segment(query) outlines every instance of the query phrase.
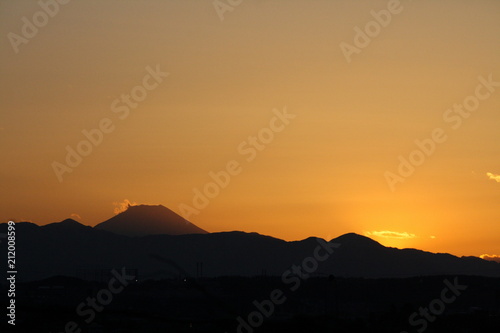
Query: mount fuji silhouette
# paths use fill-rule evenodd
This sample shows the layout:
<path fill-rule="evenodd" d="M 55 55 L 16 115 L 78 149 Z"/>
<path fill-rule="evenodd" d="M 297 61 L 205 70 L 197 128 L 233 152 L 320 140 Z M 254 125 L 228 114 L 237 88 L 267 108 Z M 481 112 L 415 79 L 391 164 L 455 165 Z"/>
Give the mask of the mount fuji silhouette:
<path fill-rule="evenodd" d="M 119 235 L 130 236 L 141 236 L 159 234 L 175 235 L 194 234 L 206 234 L 207 232 L 188 221 L 169 209 L 161 205 L 139 205 L 131 206 L 129 205 L 126 211 L 122 212 L 115 216 L 95 226 L 96 229 L 109 231 Z"/>

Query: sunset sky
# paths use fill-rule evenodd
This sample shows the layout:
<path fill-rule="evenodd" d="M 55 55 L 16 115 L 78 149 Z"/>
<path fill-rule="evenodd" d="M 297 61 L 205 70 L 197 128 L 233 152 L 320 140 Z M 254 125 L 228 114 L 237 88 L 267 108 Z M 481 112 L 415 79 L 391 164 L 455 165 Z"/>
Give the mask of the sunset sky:
<path fill-rule="evenodd" d="M 349 0 L 229 0 L 66 1 L 45 0 L 47 15 L 36 1 L 0 1 L 0 101 L 1 176 L 0 220 L 32 221 L 43 225 L 72 217 L 86 225 L 94 225 L 111 217 L 121 202 L 161 204 L 182 215 L 182 207 L 194 208 L 188 220 L 211 232 L 234 230 L 254 231 L 290 241 L 316 236 L 330 239 L 349 232 L 367 235 L 387 246 L 416 248 L 459 255 L 500 254 L 500 0 L 353 1 Z M 230 169 L 228 184 L 217 185 L 213 180 L 214 174 Z M 71 160 L 73 168 L 67 162 L 68 148 L 87 154 Z M 195 192 L 212 191 L 204 204 Z M 94 133 L 92 144 L 82 131 Z"/>

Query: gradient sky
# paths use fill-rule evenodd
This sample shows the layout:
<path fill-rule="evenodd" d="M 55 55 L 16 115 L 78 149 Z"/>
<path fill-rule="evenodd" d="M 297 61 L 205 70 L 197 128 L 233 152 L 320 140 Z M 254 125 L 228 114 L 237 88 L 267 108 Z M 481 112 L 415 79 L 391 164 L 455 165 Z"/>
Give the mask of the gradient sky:
<path fill-rule="evenodd" d="M 23 21 L 44 20 L 36 1 L 0 1 L 0 99 L 1 176 L 0 220 L 28 220 L 44 224 L 72 216 L 83 224 L 94 225 L 113 216 L 115 207 L 126 199 L 136 203 L 163 204 L 180 214 L 180 205 L 193 205 L 194 188 L 202 189 L 211 180 L 209 173 L 224 170 L 229 161 L 238 161 L 242 172 L 230 178 L 230 183 L 190 220 L 207 231 L 250 230 L 293 241 L 315 235 L 330 239 L 350 231 L 369 236 L 387 246 L 417 248 L 460 255 L 500 254 L 500 152 L 499 135 L 500 87 L 480 90 L 489 94 L 460 126 L 443 118 L 446 111 L 474 95 L 482 77 L 500 83 L 500 1 L 431 0 L 403 1 L 387 25 L 372 33 L 369 44 L 352 54 L 348 63 L 340 43 L 355 45 L 355 27 L 375 26 L 371 12 L 386 9 L 391 1 L 309 0 L 245 0 L 219 16 L 212 1 L 131 1 L 70 1 L 38 28 L 38 32 L 14 48 L 12 34 L 23 37 Z M 53 161 L 65 163 L 66 145 L 74 148 L 85 138 L 81 131 L 95 128 L 107 117 L 115 127 L 71 173 L 65 173 L 60 183 L 53 169 Z M 400 155 L 407 158 L 417 147 L 414 141 L 428 139 L 435 128 L 441 128 L 446 138 L 403 183 L 397 183 L 392 190 L 385 177 L 387 171 L 397 174 Z M 123 120 L 111 107 L 113 101 L 142 83 L 148 67 L 170 73 Z M 237 149 L 268 126 L 276 111 L 284 110 L 296 116 L 250 161 Z"/>

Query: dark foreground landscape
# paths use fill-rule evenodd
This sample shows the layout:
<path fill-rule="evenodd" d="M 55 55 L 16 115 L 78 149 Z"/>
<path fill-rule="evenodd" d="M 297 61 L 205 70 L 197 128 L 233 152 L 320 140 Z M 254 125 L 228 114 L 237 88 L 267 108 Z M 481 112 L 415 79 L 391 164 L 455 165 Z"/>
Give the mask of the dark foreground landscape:
<path fill-rule="evenodd" d="M 397 279 L 368 279 L 325 277 L 310 277 L 293 284 L 285 284 L 281 277 L 262 276 L 258 277 L 184 278 L 142 282 L 132 278 L 134 272 L 126 272 L 124 284 L 113 278 L 118 271 L 108 272 L 96 281 L 85 281 L 77 278 L 55 277 L 45 280 L 18 284 L 17 299 L 16 331 L 28 333 L 35 332 L 131 332 L 308 332 L 441 332 L 497 332 L 500 327 L 500 279 L 468 276 L 440 276 Z M 1 332 L 12 329 L 2 321 Z M 115 284 L 110 287 L 114 293 L 109 293 L 111 279 Z M 3 284 L 2 294 L 8 292 Z"/>
<path fill-rule="evenodd" d="M 399 249 L 386 247 L 371 239 L 354 233 L 345 234 L 330 240 L 313 237 L 291 242 L 255 233 L 233 232 L 209 233 L 183 219 L 165 207 L 141 205 L 132 207 L 95 227 L 86 226 L 70 219 L 42 226 L 27 222 L 0 224 L 0 234 L 16 231 L 15 243 L 10 239 L 11 247 L 15 247 L 15 264 L 0 270 L 1 293 L 16 304 L 12 307 L 4 301 L 7 316 L 1 325 L 0 332 L 44 333 L 205 332 L 229 333 L 280 332 L 370 332 L 393 333 L 436 332 L 471 333 L 500 332 L 500 264 L 475 257 L 458 257 L 444 253 L 432 253 L 415 249 Z M 7 253 L 7 241 L 0 244 L 3 253 Z"/>

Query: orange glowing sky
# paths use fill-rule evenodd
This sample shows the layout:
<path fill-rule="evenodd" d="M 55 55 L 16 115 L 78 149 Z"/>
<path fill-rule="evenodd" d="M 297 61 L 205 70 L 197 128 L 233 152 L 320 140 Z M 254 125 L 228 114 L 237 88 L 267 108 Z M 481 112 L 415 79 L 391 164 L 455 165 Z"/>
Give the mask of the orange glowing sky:
<path fill-rule="evenodd" d="M 0 137 L 2 141 L 0 220 L 30 220 L 43 224 L 71 217 L 92 226 L 113 216 L 115 204 L 126 199 L 136 203 L 161 204 L 181 214 L 182 205 L 193 205 L 194 189 L 202 190 L 212 179 L 209 173 L 223 171 L 232 160 L 238 167 L 228 184 L 189 220 L 209 231 L 244 230 L 296 241 L 313 235 L 329 239 L 351 231 L 367 235 L 387 246 L 416 248 L 459 255 L 500 254 L 500 151 L 499 137 L 500 83 L 479 87 L 485 79 L 500 82 L 500 2 L 495 0 L 390 1 L 308 0 L 244 0 L 219 15 L 213 1 L 123 0 L 90 0 L 65 3 L 26 41 L 13 46 L 14 35 L 23 36 L 23 16 L 30 22 L 42 8 L 34 1 L 0 1 L 1 56 L 0 69 Z M 97 128 L 104 118 L 109 130 L 87 156 L 59 181 L 53 163 L 65 163 L 67 145 L 75 149 L 85 138 L 81 131 Z M 390 188 L 386 172 L 398 174 L 399 155 L 407 159 L 417 147 L 415 140 L 428 140 L 435 129 L 441 129 L 441 140 L 430 155 L 413 155 L 424 159 L 412 174 Z M 341 45 L 355 45 L 355 28 L 376 27 L 373 14 L 389 8 L 395 9 L 388 24 L 372 33 L 371 41 L 346 58 Z M 170 73 L 157 83 L 149 77 L 147 96 L 125 114 L 123 101 L 113 107 L 114 102 L 143 84 L 148 68 Z M 464 117 L 446 110 L 465 103 L 475 110 Z M 268 140 L 250 155 L 251 138 L 259 134 Z M 282 124 L 272 118 L 284 110 L 295 117 Z M 271 121 L 277 130 L 269 137 Z"/>

